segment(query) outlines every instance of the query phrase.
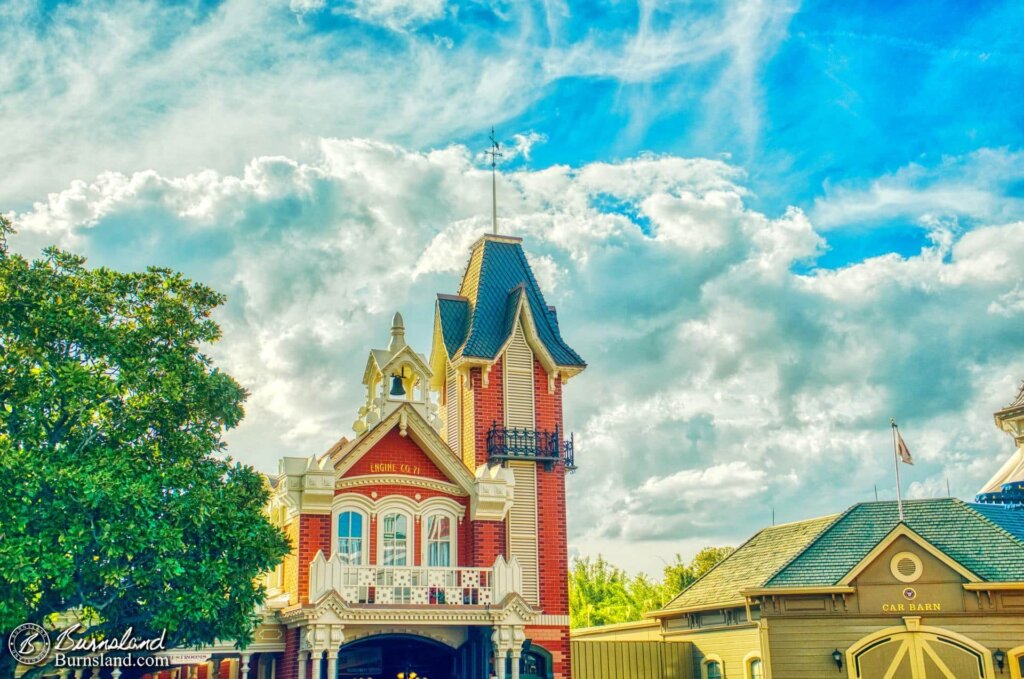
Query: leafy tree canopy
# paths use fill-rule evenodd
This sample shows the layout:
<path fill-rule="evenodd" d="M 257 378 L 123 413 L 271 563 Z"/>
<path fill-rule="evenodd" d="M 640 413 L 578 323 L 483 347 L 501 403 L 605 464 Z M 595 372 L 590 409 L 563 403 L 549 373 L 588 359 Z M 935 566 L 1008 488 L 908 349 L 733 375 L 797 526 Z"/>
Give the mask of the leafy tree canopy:
<path fill-rule="evenodd" d="M 689 586 L 733 551 L 732 547 L 705 547 L 687 565 L 678 553 L 673 563 L 665 565 L 661 582 L 651 579 L 643 573 L 632 577 L 600 556 L 595 559 L 586 558 L 574 560 L 570 574 L 570 618 L 572 627 L 586 627 L 640 620 L 645 613 L 661 608 L 684 589 Z"/>
<path fill-rule="evenodd" d="M 195 645 L 223 639 L 251 640 L 254 609 L 265 597 L 257 575 L 273 567 L 290 548 L 286 537 L 262 514 L 268 492 L 263 478 L 250 467 L 234 463 L 223 452 L 222 433 L 242 420 L 245 392 L 231 377 L 215 368 L 201 349 L 221 336 L 211 314 L 224 297 L 172 271 L 154 268 L 132 274 L 85 266 L 85 259 L 51 247 L 34 262 L 7 251 L 10 223 L 0 217 L 0 477 L 0 637 L 23 622 L 52 623 L 58 618 L 84 619 L 98 635 L 119 636 L 129 625 L 140 636 L 157 636 L 166 628 L 168 645 Z M 12 661 L 5 652 L 0 663 Z"/>

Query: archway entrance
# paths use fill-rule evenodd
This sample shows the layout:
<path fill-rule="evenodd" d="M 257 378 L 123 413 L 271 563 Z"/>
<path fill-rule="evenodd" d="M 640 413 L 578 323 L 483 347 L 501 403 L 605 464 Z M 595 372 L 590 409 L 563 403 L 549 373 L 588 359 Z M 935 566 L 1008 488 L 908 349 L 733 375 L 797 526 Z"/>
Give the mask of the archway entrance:
<path fill-rule="evenodd" d="M 895 628 L 870 635 L 853 646 L 848 653 L 850 679 L 990 679 L 994 677 L 991 656 L 987 650 L 966 637 L 937 628 L 922 628 L 915 630 Z"/>
<path fill-rule="evenodd" d="M 455 679 L 454 670 L 455 650 L 444 644 L 428 638 L 399 634 L 386 634 L 358 640 L 341 646 L 338 659 L 338 677 L 329 679 L 357 679 L 361 677 L 372 677 L 376 679 L 398 679 L 400 674 L 409 679 L 414 676 L 419 679 Z"/>

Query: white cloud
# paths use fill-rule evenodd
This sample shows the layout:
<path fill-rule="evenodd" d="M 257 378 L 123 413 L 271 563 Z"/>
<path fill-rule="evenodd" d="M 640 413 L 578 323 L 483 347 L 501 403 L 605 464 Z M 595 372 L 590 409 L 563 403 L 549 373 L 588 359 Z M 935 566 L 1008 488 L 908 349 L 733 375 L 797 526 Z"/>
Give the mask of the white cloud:
<path fill-rule="evenodd" d="M 743 538 L 772 519 L 787 521 L 843 509 L 853 501 L 893 497 L 888 417 L 896 416 L 919 463 L 906 474 L 908 496 L 944 492 L 947 475 L 955 494 L 971 495 L 1009 451 L 1009 441 L 991 425 L 990 413 L 1008 401 L 1024 371 L 1020 301 L 1024 222 L 996 222 L 969 230 L 951 228 L 915 257 L 885 255 L 834 271 L 795 274 L 792 267 L 822 246 L 811 219 L 795 208 L 773 217 L 749 208 L 742 172 L 722 161 L 647 156 L 616 162 L 499 174 L 501 230 L 521 236 L 568 340 L 591 365 L 566 388 L 566 425 L 576 432 L 578 471 L 568 482 L 572 547 L 584 553 L 643 545 L 646 556 L 630 562 L 652 570 L 677 551 Z M 489 228 L 490 173 L 475 167 L 470 149 L 452 145 L 426 152 L 366 139 L 326 139 L 305 158 L 255 158 L 237 175 L 206 171 L 180 175 L 106 173 L 53 193 L 16 219 L 15 247 L 28 252 L 54 241 L 76 248 L 96 263 L 132 269 L 151 264 L 171 265 L 228 293 L 229 305 L 218 315 L 226 337 L 214 351 L 216 361 L 253 391 L 244 425 L 229 436 L 233 455 L 269 470 L 280 455 L 320 453 L 348 430 L 362 397 L 361 372 L 367 349 L 383 344 L 394 309 L 405 314 L 411 344 L 425 353 L 429 347 L 434 292 L 454 292 L 472 241 Z"/>

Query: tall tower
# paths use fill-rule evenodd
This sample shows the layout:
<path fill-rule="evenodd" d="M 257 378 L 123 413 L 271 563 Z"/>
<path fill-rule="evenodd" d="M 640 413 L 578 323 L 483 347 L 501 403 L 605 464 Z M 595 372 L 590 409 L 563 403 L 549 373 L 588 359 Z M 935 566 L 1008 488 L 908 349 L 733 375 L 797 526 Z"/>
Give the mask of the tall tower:
<path fill-rule="evenodd" d="M 474 528 L 474 557 L 481 563 L 491 563 L 498 554 L 516 558 L 522 567 L 524 598 L 541 611 L 544 630 L 534 629 L 537 637 L 530 642 L 548 649 L 556 659 L 555 676 L 569 677 L 568 604 L 567 578 L 568 566 L 564 476 L 573 469 L 572 437 L 565 433 L 562 405 L 562 385 L 585 369 L 586 364 L 562 338 L 554 307 L 548 306 L 527 261 L 519 238 L 487 234 L 475 243 L 457 295 L 438 295 L 430 364 L 433 374 L 431 386 L 439 393 L 442 434 L 467 467 L 479 474 L 486 468 L 499 465 L 509 468 L 515 477 L 514 501 L 505 522 L 493 527 L 478 521 Z"/>
<path fill-rule="evenodd" d="M 1020 506 L 1024 506 L 1024 382 L 1022 382 L 1020 390 L 1015 400 L 1010 404 L 994 414 L 996 424 L 999 428 L 1012 436 L 1017 447 L 1016 451 L 979 492 L 976 498 L 978 502 Z"/>

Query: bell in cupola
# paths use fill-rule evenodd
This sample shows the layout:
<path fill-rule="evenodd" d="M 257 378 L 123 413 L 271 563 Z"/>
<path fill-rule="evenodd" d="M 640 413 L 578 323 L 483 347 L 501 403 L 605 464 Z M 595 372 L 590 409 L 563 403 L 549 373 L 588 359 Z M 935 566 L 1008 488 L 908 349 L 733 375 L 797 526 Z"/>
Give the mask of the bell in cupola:
<path fill-rule="evenodd" d="M 392 385 L 390 391 L 390 396 L 404 396 L 406 392 L 405 391 L 401 375 L 392 375 Z"/>

